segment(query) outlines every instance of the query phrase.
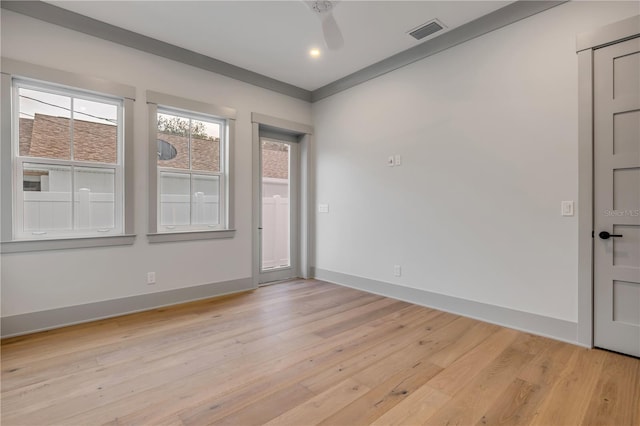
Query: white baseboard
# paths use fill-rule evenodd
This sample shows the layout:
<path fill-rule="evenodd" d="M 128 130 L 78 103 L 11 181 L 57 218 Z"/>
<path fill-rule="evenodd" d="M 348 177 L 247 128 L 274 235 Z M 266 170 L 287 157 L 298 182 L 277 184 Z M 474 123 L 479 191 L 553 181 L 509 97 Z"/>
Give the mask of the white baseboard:
<path fill-rule="evenodd" d="M 215 283 L 140 295 L 49 310 L 10 316 L 1 318 L 1 333 L 2 338 L 15 336 L 53 329 L 76 324 L 143 311 L 176 304 L 219 296 L 246 291 L 254 289 L 251 277 L 241 279 Z"/>
<path fill-rule="evenodd" d="M 404 301 L 415 304 L 456 314 L 558 340 L 577 345 L 583 346 L 577 339 L 577 323 L 484 303 L 431 292 L 384 282 L 322 269 L 315 268 L 311 271 L 316 279 Z"/>

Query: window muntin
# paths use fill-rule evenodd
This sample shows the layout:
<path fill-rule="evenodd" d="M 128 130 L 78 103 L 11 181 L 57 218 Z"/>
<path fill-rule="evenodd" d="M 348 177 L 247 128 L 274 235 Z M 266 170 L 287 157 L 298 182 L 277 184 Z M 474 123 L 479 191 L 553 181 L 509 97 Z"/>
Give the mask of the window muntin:
<path fill-rule="evenodd" d="M 20 79 L 13 79 L 15 137 L 14 160 L 15 180 L 14 239 L 38 239 L 114 235 L 123 234 L 123 169 L 122 164 L 123 132 L 123 99 L 99 95 L 72 88 Z"/>
<path fill-rule="evenodd" d="M 226 121 L 216 117 L 158 107 L 157 125 L 158 157 L 157 163 L 158 177 L 158 232 L 171 232 L 226 229 L 226 208 L 225 201 L 226 167 L 225 154 L 227 126 Z"/>

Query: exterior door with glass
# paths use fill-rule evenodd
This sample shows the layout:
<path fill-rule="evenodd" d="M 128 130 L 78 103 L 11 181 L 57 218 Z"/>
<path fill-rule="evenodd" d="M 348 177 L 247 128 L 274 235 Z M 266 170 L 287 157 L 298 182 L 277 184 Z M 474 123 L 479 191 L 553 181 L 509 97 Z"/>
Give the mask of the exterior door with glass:
<path fill-rule="evenodd" d="M 259 239 L 260 255 L 259 284 L 268 283 L 298 277 L 297 255 L 298 251 L 298 235 L 297 231 L 299 188 L 298 183 L 299 157 L 298 146 L 296 142 L 261 137 L 259 141 L 260 147 L 260 181 L 259 188 L 260 210 Z"/>

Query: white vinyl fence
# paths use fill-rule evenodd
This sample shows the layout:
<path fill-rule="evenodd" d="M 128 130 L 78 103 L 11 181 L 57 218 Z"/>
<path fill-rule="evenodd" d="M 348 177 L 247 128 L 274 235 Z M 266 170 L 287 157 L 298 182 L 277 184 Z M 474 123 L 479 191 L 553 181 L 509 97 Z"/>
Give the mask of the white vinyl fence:
<path fill-rule="evenodd" d="M 185 225 L 216 225 L 220 223 L 220 180 L 218 176 L 190 174 L 170 172 L 160 172 L 160 225 L 169 227 Z"/>
<path fill-rule="evenodd" d="M 72 229 L 72 218 L 75 218 L 76 229 L 109 229 L 114 228 L 115 203 L 114 205 L 114 193 L 93 193 L 87 188 L 81 188 L 75 195 L 73 203 L 71 193 L 67 192 L 38 192 L 24 191 L 24 231 L 67 230 Z M 74 210 L 72 215 L 72 207 Z"/>
<path fill-rule="evenodd" d="M 69 166 L 38 165 L 25 165 L 25 172 L 34 171 L 44 174 L 38 177 L 40 184 L 39 190 L 25 190 L 23 194 L 22 215 L 24 232 L 40 232 L 78 229 L 113 229 L 115 225 L 115 198 L 114 194 L 115 174 L 113 170 L 107 169 L 94 169 L 77 167 L 74 173 Z M 77 189 L 72 194 L 72 175 L 74 175 Z"/>
<path fill-rule="evenodd" d="M 196 192 L 192 200 L 189 194 L 160 194 L 161 224 L 165 226 L 184 225 L 189 225 L 191 213 L 193 215 L 191 224 L 219 224 L 219 199 L 218 195 L 206 195 L 202 192 Z"/>
<path fill-rule="evenodd" d="M 262 269 L 269 269 L 290 266 L 290 260 L 289 209 L 288 186 L 288 180 L 284 179 L 263 179 L 262 217 Z"/>

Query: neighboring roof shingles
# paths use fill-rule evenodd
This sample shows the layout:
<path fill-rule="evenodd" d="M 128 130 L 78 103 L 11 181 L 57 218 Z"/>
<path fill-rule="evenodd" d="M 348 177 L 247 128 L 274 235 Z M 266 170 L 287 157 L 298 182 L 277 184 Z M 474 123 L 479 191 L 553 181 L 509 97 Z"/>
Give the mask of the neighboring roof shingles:
<path fill-rule="evenodd" d="M 219 171 L 219 139 L 212 140 L 197 138 L 192 138 L 191 142 L 192 148 L 192 170 L 214 171 L 215 172 Z M 163 140 L 169 143 L 175 147 L 177 152 L 176 157 L 170 160 L 159 160 L 158 165 L 162 167 L 169 167 L 183 169 L 189 169 L 188 142 L 188 137 L 161 132 L 158 132 L 157 139 Z"/>
<path fill-rule="evenodd" d="M 39 114 L 35 114 L 33 119 L 19 118 L 19 145 L 20 155 L 45 158 L 70 159 L 70 131 L 68 118 Z M 115 163 L 117 142 L 116 126 L 75 119 L 73 135 L 74 143 L 74 158 L 78 160 L 111 163 Z M 218 171 L 219 157 L 219 139 L 210 140 L 192 137 L 192 170 Z M 269 142 L 264 145 L 263 156 L 263 173 L 265 177 L 285 179 L 288 177 L 288 153 L 284 150 L 282 145 Z M 184 169 L 188 168 L 188 137 L 159 132 L 157 138 L 164 140 L 174 146 L 177 152 L 176 157 L 170 160 L 158 160 L 158 166 Z"/>
<path fill-rule="evenodd" d="M 283 149 L 286 145 L 280 144 L 276 144 L 272 142 L 263 143 L 263 154 L 262 158 L 263 162 L 263 177 L 285 179 L 288 177 L 288 169 L 289 163 L 288 152 Z"/>
<path fill-rule="evenodd" d="M 27 156 L 60 159 L 70 159 L 70 129 L 69 118 L 39 114 L 35 114 L 34 119 L 20 118 L 20 155 Z M 82 161 L 89 161 L 111 163 L 116 163 L 116 155 L 117 139 L 116 126 L 79 120 L 74 120 L 73 137 L 74 159 Z"/>

